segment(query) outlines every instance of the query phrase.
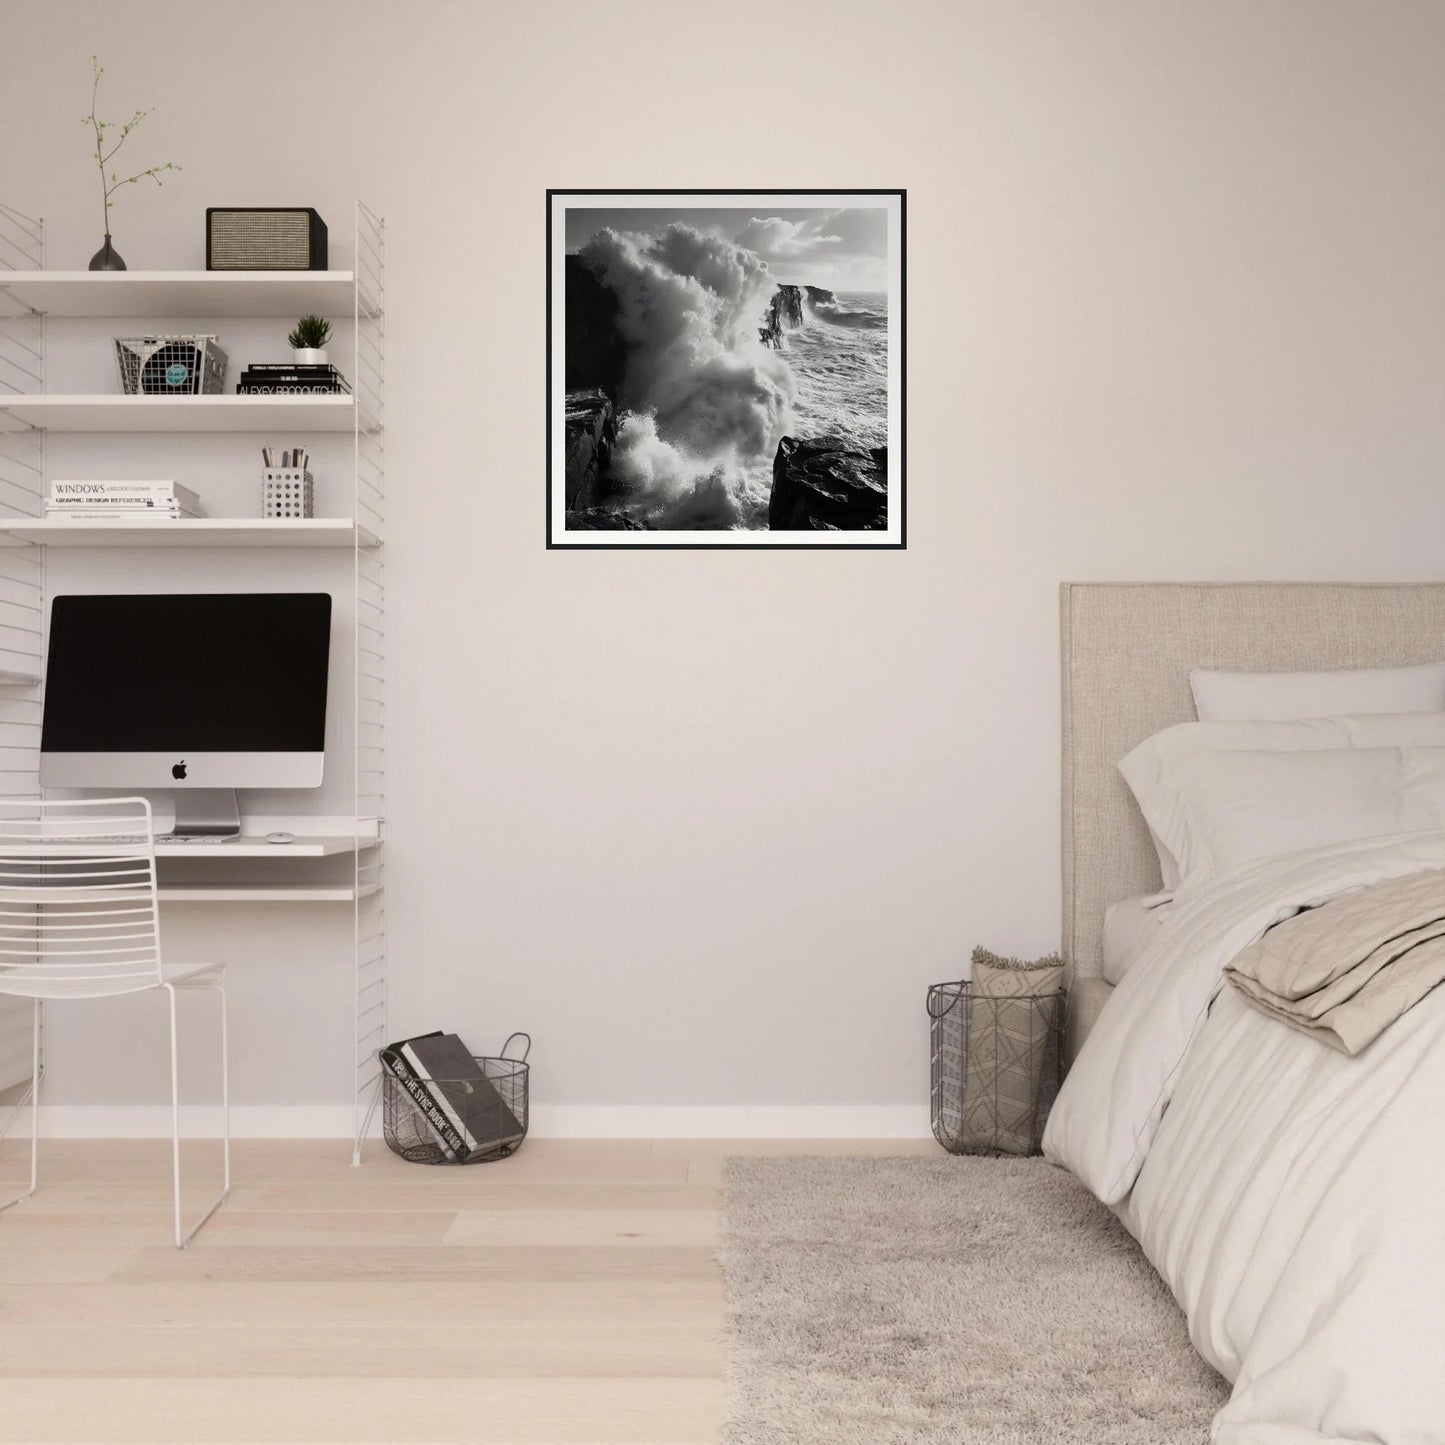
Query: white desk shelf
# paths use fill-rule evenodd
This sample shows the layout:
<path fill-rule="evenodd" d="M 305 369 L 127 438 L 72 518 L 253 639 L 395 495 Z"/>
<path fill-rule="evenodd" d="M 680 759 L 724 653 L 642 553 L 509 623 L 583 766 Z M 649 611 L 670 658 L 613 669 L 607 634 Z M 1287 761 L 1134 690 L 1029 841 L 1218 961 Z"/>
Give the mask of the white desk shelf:
<path fill-rule="evenodd" d="M 157 841 L 156 852 L 158 860 L 176 858 L 211 860 L 324 858 L 358 851 L 358 839 L 353 835 L 334 835 L 309 837 L 297 835 L 291 844 L 271 844 L 263 837 L 241 837 L 231 841 L 220 840 L 202 843 L 189 843 Z M 359 844 L 363 848 L 376 845 L 363 838 Z"/>
<path fill-rule="evenodd" d="M 170 859 L 239 861 L 263 858 L 270 860 L 318 859 L 359 852 L 377 846 L 377 839 L 347 835 L 296 836 L 290 844 L 272 844 L 263 836 L 199 842 L 180 842 L 157 839 L 156 854 L 158 861 Z M 95 844 L 58 842 L 23 846 L 10 845 L 10 855 L 42 857 L 90 856 L 94 851 Z"/>
<path fill-rule="evenodd" d="M 356 279 L 351 271 L 287 272 L 130 271 L 119 273 L 80 271 L 0 271 L 0 294 L 8 294 L 17 304 L 51 317 L 90 318 L 242 317 L 291 319 L 306 314 L 351 317 L 356 301 Z M 364 309 L 375 309 L 369 298 L 364 298 Z"/>
<path fill-rule="evenodd" d="M 74 547 L 198 547 L 373 548 L 380 544 L 375 533 L 344 518 L 278 519 L 242 518 L 201 518 L 166 520 L 131 518 L 76 520 L 50 517 L 30 519 L 0 518 L 0 547 L 8 543 Z"/>
<path fill-rule="evenodd" d="M 359 899 L 373 896 L 377 891 L 377 885 L 366 885 L 360 888 L 352 884 L 222 884 L 216 885 L 195 883 L 171 884 L 160 882 L 157 891 L 160 902 L 201 903 L 353 903 Z"/>
<path fill-rule="evenodd" d="M 358 424 L 357 408 L 351 395 L 301 396 L 269 396 L 226 394 L 194 396 L 161 396 L 102 394 L 30 394 L 0 396 L 0 417 L 43 430 L 76 433 L 103 432 L 353 432 Z"/>
<path fill-rule="evenodd" d="M 153 549 L 144 560 L 158 590 L 183 588 L 168 578 L 195 575 L 199 561 L 160 555 L 179 548 L 290 549 L 290 556 L 253 559 L 269 581 L 283 564 L 302 583 L 321 572 L 334 576 L 338 554 L 351 553 L 348 639 L 351 714 L 327 771 L 327 814 L 248 823 L 254 833 L 283 827 L 299 836 L 284 846 L 251 836 L 234 842 L 159 843 L 163 904 L 328 904 L 351 937 L 352 997 L 336 1001 L 353 1015 L 355 1048 L 350 1072 L 356 1109 L 355 1163 L 381 1081 L 376 1051 L 388 1039 L 384 852 L 379 820 L 385 816 L 385 646 L 384 225 L 378 216 L 357 202 L 350 270 L 315 272 L 132 271 L 116 273 L 45 269 L 45 224 L 0 202 L 0 574 L 0 767 L 12 792 L 36 792 L 42 708 L 39 704 L 49 572 L 94 575 L 93 591 L 116 590 L 114 578 L 132 582 L 141 559 L 105 556 L 106 549 Z M 220 517 L 182 520 L 45 518 L 44 503 L 54 466 L 69 452 L 114 454 L 123 474 L 174 475 L 168 471 L 137 472 L 142 456 L 254 455 L 255 432 L 275 438 L 325 434 L 350 438 L 351 504 L 334 503 L 346 516 L 300 520 Z M 206 324 L 232 318 L 288 322 L 305 313 L 331 318 L 346 339 L 334 357 L 350 377 L 353 394 L 291 396 L 65 394 L 48 361 L 87 356 L 90 378 L 71 385 L 101 385 L 96 346 L 111 352 L 109 334 L 232 329 Z M 83 549 L 60 565 L 46 558 L 51 547 Z M 103 435 L 101 445 L 68 440 L 71 433 Z M 344 705 L 345 690 L 333 677 L 333 697 Z M 217 440 L 172 442 L 177 433 Z M 323 837 L 298 832 L 305 826 L 332 831 Z M 217 558 L 231 574 L 240 561 Z M 123 327 L 92 325 L 126 317 Z M 270 326 L 234 327 L 259 334 Z"/>

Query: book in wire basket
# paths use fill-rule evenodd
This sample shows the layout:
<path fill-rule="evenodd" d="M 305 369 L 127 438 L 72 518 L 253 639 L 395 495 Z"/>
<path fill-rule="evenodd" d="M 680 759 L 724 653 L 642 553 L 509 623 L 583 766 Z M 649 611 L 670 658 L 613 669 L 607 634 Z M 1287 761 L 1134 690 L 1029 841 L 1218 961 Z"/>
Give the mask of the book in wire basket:
<path fill-rule="evenodd" d="M 457 1035 L 437 1032 L 398 1041 L 381 1049 L 383 1133 L 388 1147 L 402 1158 L 421 1164 L 469 1164 L 494 1161 L 513 1154 L 526 1137 L 528 1125 L 530 1036 L 519 1032 L 509 1036 L 498 1056 L 473 1056 Z M 507 1057 L 518 1040 L 523 1041 L 520 1057 Z"/>

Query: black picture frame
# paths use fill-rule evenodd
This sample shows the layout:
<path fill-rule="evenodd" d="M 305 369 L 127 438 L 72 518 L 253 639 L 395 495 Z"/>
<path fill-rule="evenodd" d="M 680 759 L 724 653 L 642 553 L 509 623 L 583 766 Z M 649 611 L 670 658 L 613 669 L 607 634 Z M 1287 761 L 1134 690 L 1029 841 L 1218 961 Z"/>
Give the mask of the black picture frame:
<path fill-rule="evenodd" d="M 686 190 L 654 188 L 550 188 L 545 191 L 545 257 L 546 397 L 544 406 L 546 457 L 545 543 L 548 551 L 639 550 L 858 550 L 902 551 L 907 549 L 907 192 L 905 188 L 703 188 Z M 568 534 L 569 529 L 557 527 L 555 503 L 559 485 L 555 409 L 559 398 L 558 369 L 564 363 L 553 334 L 564 298 L 556 295 L 555 218 L 557 199 L 570 196 L 617 197 L 620 203 L 683 197 L 880 197 L 896 201 L 898 257 L 896 275 L 897 296 L 889 295 L 890 323 L 896 310 L 896 327 L 890 330 L 889 368 L 896 368 L 897 415 L 888 437 L 889 509 L 897 511 L 897 534 L 875 540 L 780 540 L 795 533 L 778 532 L 779 541 L 741 541 L 748 533 L 693 533 L 699 540 L 661 539 L 638 542 L 635 533 Z M 740 538 L 720 544 L 719 535 Z M 862 533 L 835 534 L 849 539 Z M 600 540 L 621 535 L 624 540 Z"/>

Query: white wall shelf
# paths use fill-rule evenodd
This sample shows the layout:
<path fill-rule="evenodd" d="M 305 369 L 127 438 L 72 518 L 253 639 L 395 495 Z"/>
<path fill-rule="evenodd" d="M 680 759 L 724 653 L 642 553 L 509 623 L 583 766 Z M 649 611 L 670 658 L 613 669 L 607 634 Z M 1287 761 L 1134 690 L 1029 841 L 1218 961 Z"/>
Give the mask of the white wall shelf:
<path fill-rule="evenodd" d="M 218 840 L 213 843 L 188 843 L 156 841 L 157 859 L 183 858 L 201 860 L 275 859 L 322 858 L 357 852 L 359 847 L 369 846 L 365 839 L 359 843 L 355 835 L 305 836 L 297 835 L 291 844 L 272 844 L 263 837 L 241 837 L 231 841 Z"/>
<path fill-rule="evenodd" d="M 272 844 L 263 836 L 245 836 L 229 840 L 220 839 L 202 842 L 176 842 L 157 838 L 156 859 L 222 860 L 232 861 L 264 858 L 270 860 L 316 859 L 354 853 L 377 845 L 376 840 L 349 835 L 298 836 L 290 844 Z M 68 844 L 56 842 L 33 846 L 11 845 L 8 849 L 10 856 L 60 857 L 72 854 L 83 857 L 94 850 L 85 843 Z"/>
<path fill-rule="evenodd" d="M 161 902 L 220 903 L 352 903 L 376 893 L 377 885 L 366 885 L 359 889 L 353 884 L 199 884 L 195 883 L 171 884 L 160 882 L 156 891 Z"/>
<path fill-rule="evenodd" d="M 271 396 L 227 394 L 192 396 L 20 394 L 0 396 L 0 420 L 8 418 L 38 429 L 69 432 L 240 432 L 288 430 L 292 432 L 352 432 L 359 422 L 355 401 L 351 395 L 303 396 Z"/>
<path fill-rule="evenodd" d="M 227 518 L 197 518 L 170 520 L 135 518 L 98 519 L 34 518 L 19 520 L 0 518 L 0 546 L 7 543 L 75 547 L 195 547 L 374 548 L 380 544 L 375 534 L 345 518 L 271 519 Z"/>
<path fill-rule="evenodd" d="M 148 317 L 218 317 L 293 318 L 310 313 L 333 317 L 353 314 L 356 281 L 352 271 L 284 272 L 131 271 L 119 273 L 80 271 L 0 272 L 0 290 L 22 306 L 49 316 L 75 318 Z"/>

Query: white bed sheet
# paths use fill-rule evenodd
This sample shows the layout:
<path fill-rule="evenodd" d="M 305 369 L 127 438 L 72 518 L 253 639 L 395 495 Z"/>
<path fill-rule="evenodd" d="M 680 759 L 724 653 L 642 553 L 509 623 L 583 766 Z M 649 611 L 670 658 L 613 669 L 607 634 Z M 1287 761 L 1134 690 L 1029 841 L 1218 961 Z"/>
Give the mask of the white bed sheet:
<path fill-rule="evenodd" d="M 1105 911 L 1103 930 L 1103 976 L 1111 984 L 1117 985 L 1154 941 L 1164 917 L 1157 902 L 1151 907 L 1144 895 L 1118 901 Z"/>
<path fill-rule="evenodd" d="M 1045 1153 L 1070 1168 L 1121 1215 L 1186 1310 L 1195 1345 L 1236 1387 L 1212 1428 L 1214 1445 L 1445 1445 L 1445 1080 L 1445 991 L 1437 991 L 1354 1060 L 1219 993 L 1223 968 L 1242 947 L 1280 918 L 1371 882 L 1445 865 L 1445 833 L 1343 844 L 1251 865 L 1181 906 L 1116 989 L 1067 1078 L 1046 1132 Z"/>

